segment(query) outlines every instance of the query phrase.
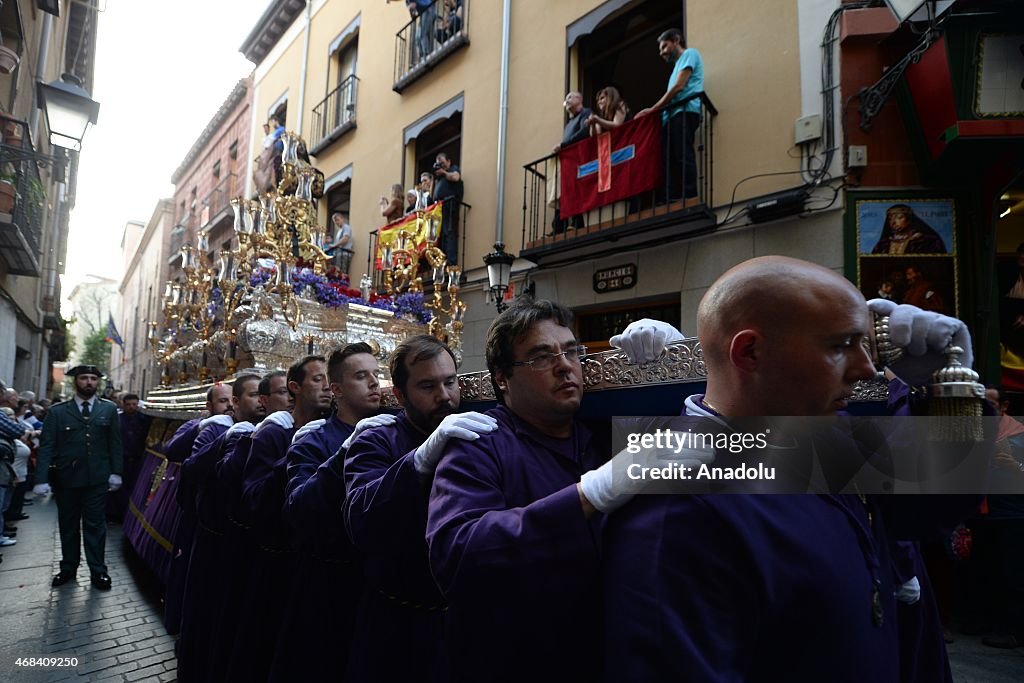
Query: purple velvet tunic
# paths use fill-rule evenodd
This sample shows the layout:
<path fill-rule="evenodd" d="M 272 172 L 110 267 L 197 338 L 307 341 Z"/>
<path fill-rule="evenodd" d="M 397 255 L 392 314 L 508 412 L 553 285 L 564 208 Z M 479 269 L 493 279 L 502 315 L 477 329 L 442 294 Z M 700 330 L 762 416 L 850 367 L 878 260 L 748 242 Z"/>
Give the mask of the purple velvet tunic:
<path fill-rule="evenodd" d="M 288 448 L 286 499 L 282 513 L 298 552 L 283 622 L 271 671 L 271 680 L 340 680 L 346 668 L 357 608 L 362 591 L 362 575 L 355 551 L 345 531 L 341 510 L 345 492 L 342 470 L 344 458 L 335 453 L 354 428 L 332 415 L 320 429 L 305 434 Z"/>
<path fill-rule="evenodd" d="M 598 466 L 603 458 L 590 432 L 578 422 L 570 439 L 557 439 L 541 435 L 502 405 L 488 412 L 499 421 L 499 429 L 474 441 L 451 440 L 434 476 L 427 527 L 431 569 L 449 604 L 448 656 L 455 681 L 593 680 L 600 672 L 600 516 L 586 520 L 576 485 L 583 473 Z"/>
<path fill-rule="evenodd" d="M 881 683 L 901 681 L 901 658 L 915 657 L 930 671 L 941 672 L 944 653 L 914 649 L 916 644 L 902 639 L 894 590 L 898 588 L 891 553 L 895 539 L 916 538 L 970 507 L 970 497 L 817 495 L 641 495 L 609 517 L 605 529 L 606 680 L 678 681 L 871 681 Z M 922 590 L 922 601 L 932 602 L 931 590 Z M 921 626 L 933 633 L 935 623 Z"/>
<path fill-rule="evenodd" d="M 175 635 L 180 632 L 183 598 L 188 562 L 194 535 L 196 522 L 194 511 L 182 508 L 178 523 L 174 534 L 172 558 L 166 587 L 164 623 L 169 634 Z M 199 424 L 202 418 L 194 418 L 181 425 L 165 446 L 164 454 L 170 462 L 180 464 L 191 455 L 193 446 L 199 434 Z"/>
<path fill-rule="evenodd" d="M 211 603 L 217 599 L 216 582 L 224 531 L 214 531 L 215 526 L 222 529 L 222 523 L 211 517 L 211 510 L 201 508 L 199 501 L 204 500 L 208 507 L 213 496 L 207 495 L 215 483 L 215 466 L 226 448 L 235 444 L 237 438 L 227 439 L 228 428 L 221 424 L 213 423 L 206 426 L 197 437 L 192 454 L 182 464 L 177 494 L 180 506 L 196 513 L 197 525 L 189 559 L 184 591 L 181 630 L 177 651 L 178 675 L 182 680 L 195 681 L 215 680 L 208 676 L 214 634 Z"/>
<path fill-rule="evenodd" d="M 296 428 L 284 428 L 272 422 L 263 422 L 252 437 L 250 452 L 244 468 L 240 508 L 257 544 L 245 595 L 250 596 L 243 601 L 237 616 L 238 630 L 232 650 L 230 672 L 241 680 L 264 680 L 268 676 L 283 615 L 294 559 L 289 538 L 281 517 L 285 483 L 285 457 Z"/>
<path fill-rule="evenodd" d="M 428 436 L 412 425 L 403 411 L 394 425 L 368 429 L 359 436 L 347 452 L 344 467 L 347 496 L 343 509 L 346 526 L 354 545 L 365 554 L 366 589 L 358 614 L 349 669 L 349 680 L 365 681 L 405 680 L 428 681 L 441 680 L 443 668 L 444 601 L 429 571 L 425 538 L 429 483 L 413 467 L 413 452 Z"/>

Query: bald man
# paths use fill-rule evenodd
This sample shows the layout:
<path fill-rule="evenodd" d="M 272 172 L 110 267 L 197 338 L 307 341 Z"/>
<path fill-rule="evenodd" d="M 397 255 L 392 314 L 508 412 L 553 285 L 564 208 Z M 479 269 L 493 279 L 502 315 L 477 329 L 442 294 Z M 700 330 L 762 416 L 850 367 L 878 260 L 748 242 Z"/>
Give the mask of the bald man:
<path fill-rule="evenodd" d="M 639 496 L 608 519 L 605 535 L 607 680 L 852 681 L 896 682 L 900 680 L 900 645 L 896 621 L 896 589 L 889 552 L 896 514 L 883 517 L 895 497 L 823 495 L 701 495 Z M 698 309 L 698 333 L 708 370 L 707 393 L 686 398 L 686 414 L 704 416 L 828 416 L 845 409 L 857 381 L 872 378 L 876 372 L 866 349 L 870 311 L 859 291 L 846 279 L 818 265 L 783 257 L 765 257 L 747 261 L 725 273 L 707 292 Z M 971 346 L 963 323 L 908 307 L 891 316 L 893 323 L 916 320 L 921 331 L 934 333 L 931 349 L 917 337 L 902 345 L 923 357 L 955 341 Z M 628 333 L 614 340 L 623 348 L 645 348 Z M 940 659 L 932 681 L 947 678 Z"/>

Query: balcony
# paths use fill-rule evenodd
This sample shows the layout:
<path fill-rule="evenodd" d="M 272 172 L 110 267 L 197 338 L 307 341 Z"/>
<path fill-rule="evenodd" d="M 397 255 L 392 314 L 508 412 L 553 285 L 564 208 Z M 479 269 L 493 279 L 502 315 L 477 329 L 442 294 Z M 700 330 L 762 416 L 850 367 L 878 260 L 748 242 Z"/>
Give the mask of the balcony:
<path fill-rule="evenodd" d="M 456 249 L 458 262 L 465 269 L 466 237 L 468 230 L 468 216 L 471 206 L 463 202 L 456 205 L 454 200 L 445 200 L 451 202 L 450 207 L 455 210 L 457 230 L 457 242 Z M 366 272 L 371 274 L 375 292 L 384 290 L 384 275 L 382 270 L 376 269 L 376 259 L 379 231 L 385 227 L 392 227 L 400 222 L 396 222 L 370 232 L 369 250 L 367 255 Z M 421 262 L 421 275 L 424 280 L 426 291 L 432 292 L 432 274 L 424 258 Z M 356 287 L 359 279 L 356 275 L 356 269 L 353 261 L 351 286 Z M 406 221 L 415 215 L 407 213 L 401 220 Z M 436 246 L 443 248 L 442 239 Z M 409 230 L 414 231 L 414 225 Z"/>
<path fill-rule="evenodd" d="M 354 74 L 346 78 L 317 105 L 313 108 L 310 154 L 315 156 L 356 126 L 356 108 L 358 84 L 359 80 Z"/>
<path fill-rule="evenodd" d="M 37 277 L 41 274 L 40 267 L 43 221 L 47 197 L 36 161 L 38 157 L 27 136 L 27 127 L 23 122 L 4 118 L 0 120 L 5 126 L 4 141 L 0 146 L 0 251 L 10 274 Z"/>
<path fill-rule="evenodd" d="M 394 82 L 393 90 L 399 93 L 431 70 L 449 55 L 469 43 L 468 24 L 469 0 L 458 2 L 437 0 L 421 14 L 414 18 L 396 34 Z"/>
<path fill-rule="evenodd" d="M 201 206 L 199 225 L 200 230 L 207 229 L 215 226 L 226 216 L 233 215 L 230 204 L 230 199 L 242 193 L 243 188 L 238 176 L 234 174 L 227 174 L 202 201 Z"/>
<path fill-rule="evenodd" d="M 714 120 L 718 112 L 707 95 L 699 95 L 701 103 L 701 122 L 694 135 L 697 198 L 688 201 L 673 199 L 687 183 L 685 163 L 672 163 L 666 151 L 685 141 L 672 139 L 672 128 L 662 125 L 663 169 L 659 186 L 622 201 L 606 203 L 580 215 L 561 217 L 558 206 L 561 189 L 559 154 L 552 154 L 524 165 L 523 204 L 523 249 L 519 255 L 539 264 L 557 257 L 560 262 L 658 244 L 712 230 L 716 224 L 713 190 L 713 158 Z M 678 178 L 675 189 L 669 187 L 669 177 Z M 609 164 L 617 164 L 614 154 Z"/>

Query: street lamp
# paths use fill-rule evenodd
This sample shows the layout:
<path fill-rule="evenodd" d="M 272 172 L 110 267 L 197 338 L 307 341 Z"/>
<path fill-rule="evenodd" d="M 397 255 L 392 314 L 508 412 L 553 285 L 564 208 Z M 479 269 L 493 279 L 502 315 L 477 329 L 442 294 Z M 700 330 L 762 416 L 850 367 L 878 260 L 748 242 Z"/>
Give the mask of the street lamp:
<path fill-rule="evenodd" d="M 512 265 L 515 260 L 515 255 L 505 252 L 505 244 L 498 242 L 494 244 L 494 251 L 482 257 L 487 268 L 490 293 L 495 300 L 496 307 L 499 313 L 505 310 L 507 306 L 504 302 L 504 297 L 509 287 Z"/>
<path fill-rule="evenodd" d="M 60 79 L 47 84 L 37 81 L 37 98 L 46 118 L 47 127 L 50 132 L 49 141 L 53 145 L 77 151 L 81 151 L 81 143 L 89 124 L 97 121 L 99 105 L 82 86 L 81 80 L 73 74 L 65 73 Z"/>

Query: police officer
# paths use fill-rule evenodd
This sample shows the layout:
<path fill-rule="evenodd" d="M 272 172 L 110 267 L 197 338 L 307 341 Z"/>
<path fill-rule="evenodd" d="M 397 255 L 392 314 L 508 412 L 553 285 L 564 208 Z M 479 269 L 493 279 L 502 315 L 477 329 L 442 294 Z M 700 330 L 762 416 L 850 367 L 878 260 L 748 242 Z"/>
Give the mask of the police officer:
<path fill-rule="evenodd" d="M 51 582 L 54 587 L 74 581 L 80 560 L 81 528 L 84 532 L 86 559 L 90 569 L 92 586 L 100 590 L 109 590 L 112 584 L 104 561 L 106 492 L 122 486 L 122 448 L 117 409 L 114 402 L 95 396 L 101 373 L 94 365 L 78 365 L 67 373 L 74 377 L 75 392 L 74 399 L 51 407 L 44 421 L 38 458 L 34 494 L 45 495 L 51 494 L 51 483 L 56 494 L 62 553 L 59 572 Z"/>

